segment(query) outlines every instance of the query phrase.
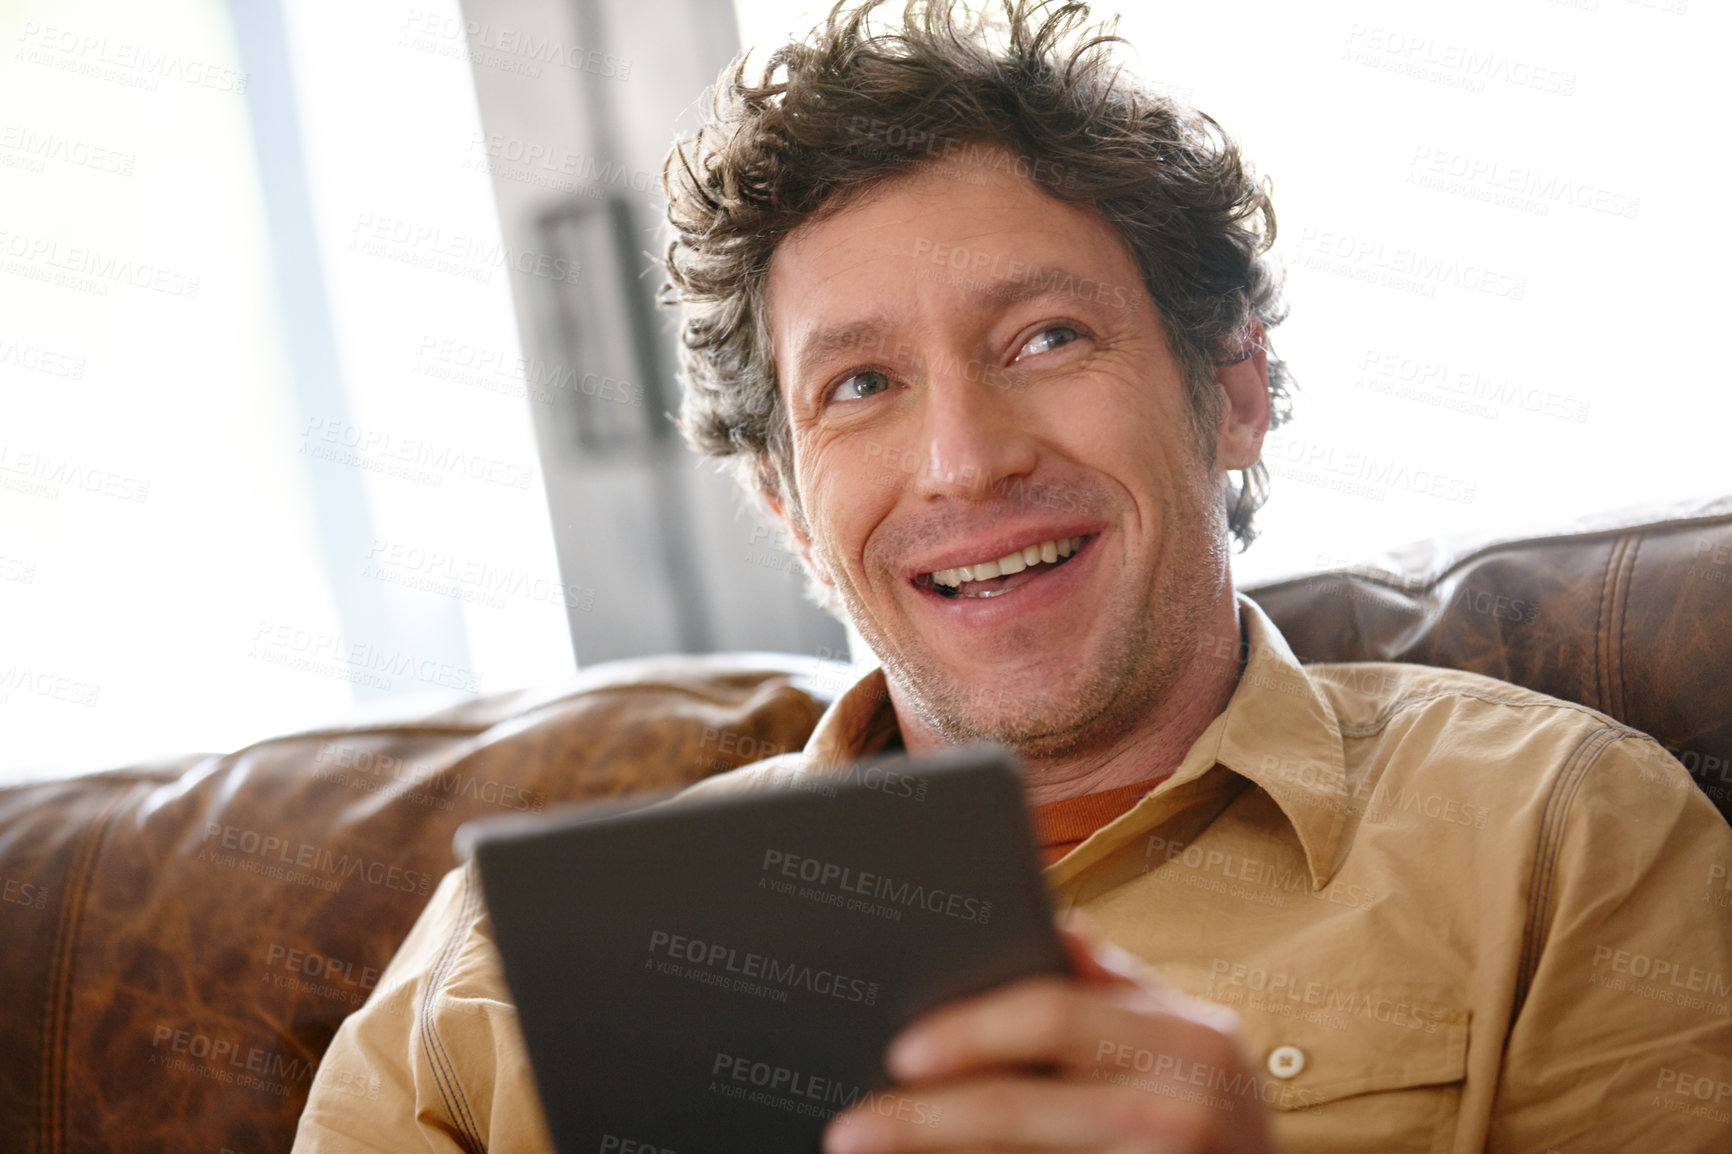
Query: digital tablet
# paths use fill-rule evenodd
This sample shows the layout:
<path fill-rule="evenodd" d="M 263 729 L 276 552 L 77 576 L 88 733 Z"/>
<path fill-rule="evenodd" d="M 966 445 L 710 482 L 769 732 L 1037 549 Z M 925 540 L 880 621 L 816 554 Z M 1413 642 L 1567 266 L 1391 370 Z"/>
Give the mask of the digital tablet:
<path fill-rule="evenodd" d="M 746 793 L 470 824 L 459 835 L 459 848 L 473 855 L 551 1132 L 562 1154 L 816 1153 L 828 1118 L 855 1103 L 919 1123 L 934 1124 L 930 1106 L 892 1086 L 882 1063 L 886 1044 L 906 1025 L 936 1006 L 1024 976 L 1068 972 L 1032 841 L 1018 765 L 1005 751 L 973 747 L 924 758 L 901 758 L 810 772 L 794 786 Z"/>

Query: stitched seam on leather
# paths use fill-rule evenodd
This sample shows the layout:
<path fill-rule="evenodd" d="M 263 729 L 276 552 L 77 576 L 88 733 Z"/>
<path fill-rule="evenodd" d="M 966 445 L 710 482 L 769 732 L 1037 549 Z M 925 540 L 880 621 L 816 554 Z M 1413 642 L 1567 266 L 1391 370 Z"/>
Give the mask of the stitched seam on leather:
<path fill-rule="evenodd" d="M 1612 639 L 1612 645 L 1616 645 L 1616 663 L 1618 667 L 1618 717 L 1624 717 L 1631 693 L 1625 685 L 1625 656 L 1630 650 L 1630 591 L 1635 588 L 1635 568 L 1642 555 L 1642 537 L 1632 537 L 1622 578 L 1618 583 L 1618 636 Z"/>
<path fill-rule="evenodd" d="M 1614 571 L 1605 593 L 1607 600 L 1607 609 L 1605 627 L 1605 710 L 1620 716 L 1623 712 L 1621 650 L 1618 643 L 1622 635 L 1631 561 L 1634 550 L 1634 538 L 1625 538 L 1619 541 Z"/>
<path fill-rule="evenodd" d="M 1616 566 L 1622 545 L 1622 539 L 1614 542 L 1608 554 L 1601 580 L 1601 591 L 1598 600 L 1598 611 L 1594 634 L 1594 675 L 1593 690 L 1595 697 L 1593 704 L 1600 709 L 1608 708 L 1606 645 L 1610 598 Z"/>
<path fill-rule="evenodd" d="M 90 878 L 94 873 L 96 860 L 109 828 L 120 809 L 138 790 L 122 790 L 97 814 L 83 843 L 78 847 L 66 890 L 66 903 L 57 924 L 42 1019 L 43 1074 L 39 1089 L 38 1126 L 39 1149 L 46 1154 L 58 1154 L 65 1149 L 65 1072 L 73 979 L 73 958 Z"/>
<path fill-rule="evenodd" d="M 1584 736 L 1553 783 L 1542 818 L 1529 885 L 1529 906 L 1511 1016 L 1512 1020 L 1520 1013 L 1536 970 L 1543 943 L 1543 930 L 1550 907 L 1552 882 L 1555 871 L 1557 853 L 1561 847 L 1561 832 L 1576 792 L 1601 750 L 1627 733 L 1618 727 L 1605 726 Z"/>
<path fill-rule="evenodd" d="M 1659 532 L 1672 533 L 1732 522 L 1732 515 L 1720 513 L 1705 516 L 1645 522 L 1640 524 L 1596 529 L 1573 534 L 1532 536 L 1490 542 L 1451 560 L 1441 569 L 1415 580 L 1403 580 L 1382 570 L 1356 570 L 1350 565 L 1343 569 L 1304 575 L 1265 584 L 1255 582 L 1240 589 L 1255 601 L 1258 593 L 1298 587 L 1348 576 L 1398 592 L 1409 594 L 1431 591 L 1457 571 L 1479 560 L 1505 552 L 1516 553 L 1535 546 L 1590 544 L 1597 541 L 1625 536 L 1644 536 Z"/>
<path fill-rule="evenodd" d="M 1607 719 L 1589 707 L 1561 699 L 1540 700 L 1499 696 L 1466 689 L 1457 689 L 1431 691 L 1400 698 L 1384 707 L 1383 711 L 1369 722 L 1357 725 L 1341 724 L 1339 729 L 1343 737 L 1361 738 L 1375 735 L 1383 730 L 1398 712 L 1410 706 L 1443 698 L 1460 697 L 1491 704 L 1515 707 L 1564 708 L 1589 715 L 1602 726 L 1607 724 Z M 1626 727 L 1616 726 L 1623 733 L 1636 733 Z"/>
<path fill-rule="evenodd" d="M 463 1144 L 470 1154 L 485 1154 L 485 1145 L 452 1065 L 436 1030 L 434 1015 L 439 993 L 446 974 L 458 955 L 470 919 L 479 903 L 479 892 L 466 868 L 463 876 L 464 896 L 459 915 L 430 972 L 418 1016 L 421 1024 L 422 1048 L 433 1071 L 435 1084 L 449 1115 L 460 1130 Z"/>
<path fill-rule="evenodd" d="M 564 696 L 537 705 L 512 718 L 502 719 L 508 721 L 542 710 L 562 705 L 582 697 L 604 693 L 626 692 L 636 694 L 646 689 L 672 692 L 712 704 L 745 704 L 736 700 L 735 695 L 708 691 L 703 686 L 653 681 L 642 681 L 580 689 Z M 770 675 L 751 685 L 751 695 L 761 692 L 764 686 L 780 678 L 785 686 L 802 692 L 793 682 L 806 674 L 773 671 Z"/>
<path fill-rule="evenodd" d="M 275 736 L 242 748 L 226 756 L 225 760 L 241 756 L 254 749 L 279 743 L 340 737 L 348 739 L 395 736 L 479 736 L 501 725 L 513 723 L 533 714 L 572 702 L 580 698 L 608 693 L 638 693 L 648 690 L 678 693 L 710 704 L 740 704 L 733 695 L 707 692 L 699 686 L 649 681 L 579 688 L 566 695 L 537 704 L 487 723 L 459 724 L 421 724 L 406 722 L 367 727 L 312 730 Z M 802 675 L 770 670 L 769 676 L 752 686 L 753 694 L 777 678 L 783 678 L 786 684 L 794 688 L 792 679 Z"/>

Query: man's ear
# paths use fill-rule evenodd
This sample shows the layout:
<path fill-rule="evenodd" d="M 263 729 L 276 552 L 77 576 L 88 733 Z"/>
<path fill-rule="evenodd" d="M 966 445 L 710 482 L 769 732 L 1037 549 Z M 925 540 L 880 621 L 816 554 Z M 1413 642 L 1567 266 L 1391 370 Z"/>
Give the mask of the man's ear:
<path fill-rule="evenodd" d="M 1217 467 L 1230 471 L 1252 468 L 1260 458 L 1263 440 L 1270 424 L 1271 410 L 1264 327 L 1254 319 L 1247 327 L 1244 355 L 1232 363 L 1215 365 L 1213 372 L 1215 381 L 1221 390 L 1224 406 L 1217 435 L 1215 461 Z"/>
<path fill-rule="evenodd" d="M 835 580 L 814 549 L 812 539 L 801 518 L 791 515 L 783 498 L 778 491 L 764 484 L 760 489 L 760 497 L 796 545 L 802 558 L 810 573 L 822 584 L 830 588 L 835 588 Z"/>

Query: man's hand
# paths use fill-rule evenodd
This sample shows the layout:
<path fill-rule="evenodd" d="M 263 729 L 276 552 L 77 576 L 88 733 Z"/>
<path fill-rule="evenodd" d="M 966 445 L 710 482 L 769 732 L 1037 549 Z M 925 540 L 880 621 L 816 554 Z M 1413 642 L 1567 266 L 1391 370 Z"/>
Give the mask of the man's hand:
<path fill-rule="evenodd" d="M 1273 1150 L 1257 1090 L 1258 1080 L 1236 1041 L 1236 1016 L 1229 1010 L 1185 996 L 1162 983 L 1150 969 L 1123 951 L 1061 926 L 1077 977 L 1030 979 L 939 1008 L 895 1038 L 885 1060 L 898 1088 L 836 1116 L 825 1133 L 824 1154 L 876 1154 L 906 1151 L 1092 1150 L 1122 1154 L 1262 1154 Z"/>

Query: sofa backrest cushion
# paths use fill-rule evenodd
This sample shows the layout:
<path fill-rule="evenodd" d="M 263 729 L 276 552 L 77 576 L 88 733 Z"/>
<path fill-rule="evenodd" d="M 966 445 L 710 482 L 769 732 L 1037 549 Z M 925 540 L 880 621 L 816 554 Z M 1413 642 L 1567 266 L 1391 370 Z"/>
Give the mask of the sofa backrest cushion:
<path fill-rule="evenodd" d="M 1409 661 L 1476 672 L 1592 707 L 1658 739 L 1690 771 L 1697 783 L 1732 822 L 1732 501 L 1731 497 L 1627 510 L 1543 534 L 1433 540 L 1370 562 L 1246 588 L 1276 623 L 1302 661 Z"/>
<path fill-rule="evenodd" d="M 619 663 L 582 674 L 562 691 L 512 694 L 471 702 L 432 718 L 279 738 L 228 754 L 0 790 L 0 990 L 0 1120 L 6 1148 L 39 1152 L 163 1149 L 260 1154 L 288 1149 L 321 1054 L 345 1015 L 361 1003 L 453 859 L 453 833 L 467 819 L 540 810 L 564 801 L 669 790 L 762 756 L 800 748 L 841 677 L 814 662 L 733 657 Z"/>
<path fill-rule="evenodd" d="M 568 801 L 667 790 L 804 743 L 824 706 L 852 677 L 845 666 L 768 654 L 615 662 L 583 672 L 564 685 L 477 699 L 435 714 L 277 738 L 225 756 L 197 757 L 0 790 L 0 1121 L 10 1148 L 48 1152 L 166 1148 L 247 1154 L 287 1150 L 320 1057 L 343 1017 L 363 1000 L 453 858 L 452 834 L 470 818 L 536 811 Z M 1408 660 L 1480 672 L 1595 707 L 1662 740 L 1727 814 L 1732 805 L 1732 499 L 1618 516 L 1561 533 L 1427 544 L 1372 562 L 1248 588 L 1304 660 Z"/>

